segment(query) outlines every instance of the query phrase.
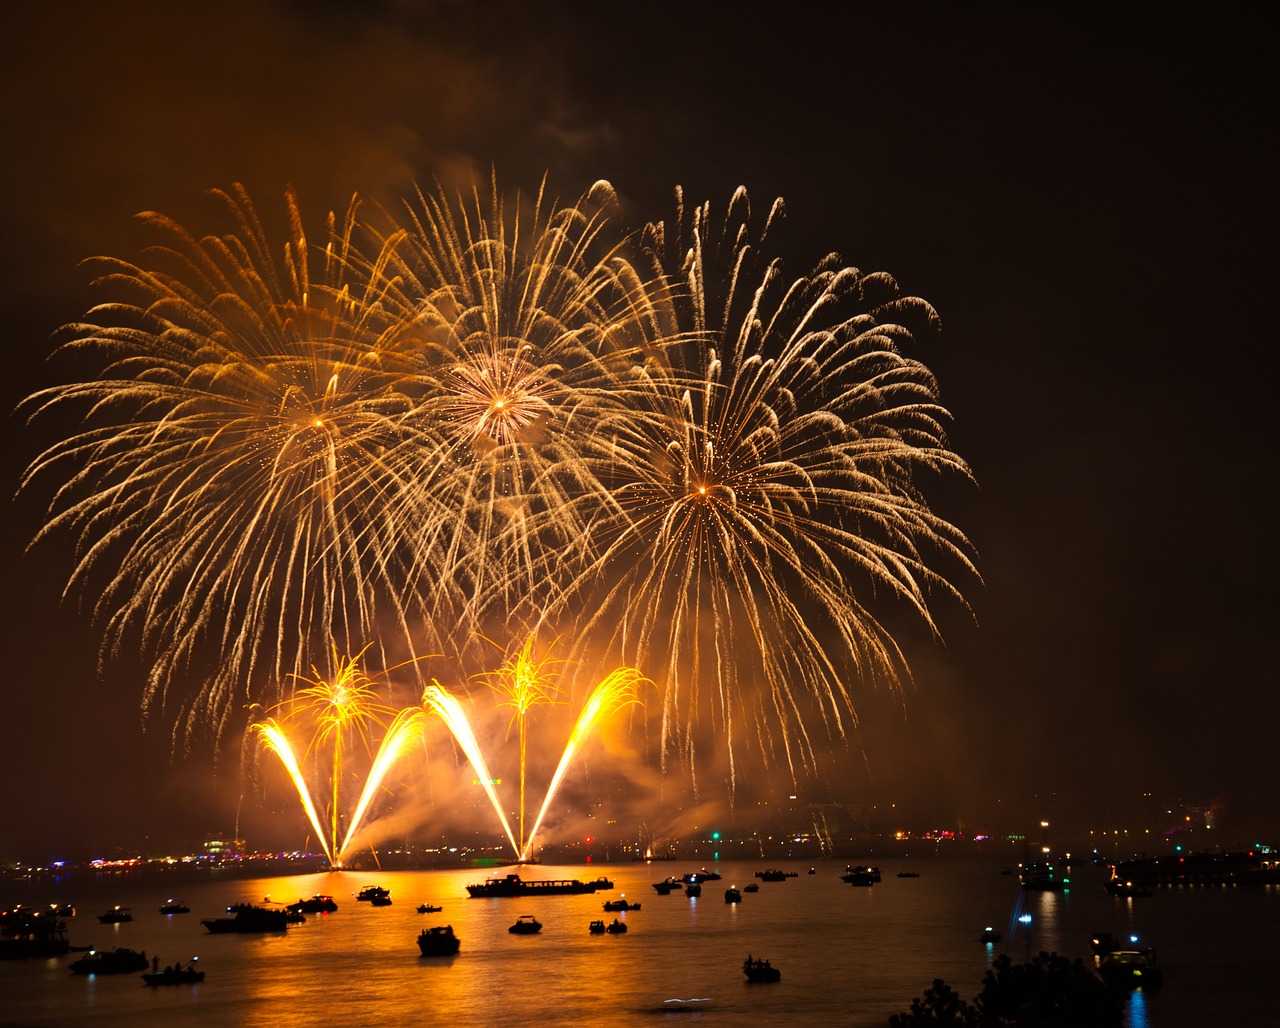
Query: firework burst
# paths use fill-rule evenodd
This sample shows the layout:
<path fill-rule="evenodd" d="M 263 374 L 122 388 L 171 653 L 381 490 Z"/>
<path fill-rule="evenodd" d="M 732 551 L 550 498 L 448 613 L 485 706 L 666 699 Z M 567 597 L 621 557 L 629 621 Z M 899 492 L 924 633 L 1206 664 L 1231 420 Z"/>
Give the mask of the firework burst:
<path fill-rule="evenodd" d="M 708 205 L 680 212 L 670 241 L 661 225 L 649 233 L 655 255 L 685 287 L 675 306 L 685 330 L 680 363 L 647 369 L 633 393 L 645 404 L 643 416 L 626 416 L 609 425 L 613 451 L 599 476 L 609 483 L 611 501 L 588 526 L 597 549 L 574 602 L 590 612 L 578 638 L 612 639 L 609 655 L 665 677 L 662 736 L 694 764 L 694 725 L 705 714 L 727 743 L 729 761 L 745 730 L 795 771 L 813 763 L 813 710 L 830 733 L 845 737 L 856 724 L 855 683 L 880 680 L 896 688 L 908 674 L 905 657 L 872 608 L 872 597 L 899 601 L 934 630 L 931 602 L 941 593 L 964 604 L 959 592 L 931 561 L 975 574 L 967 540 L 925 503 L 924 485 L 937 475 L 969 476 L 967 466 L 947 448 L 936 384 L 926 368 L 901 352 L 911 335 L 897 320 L 912 311 L 934 317 L 923 301 L 901 297 L 887 276 L 862 274 L 830 256 L 808 275 L 787 282 L 777 261 L 764 261 L 750 230 L 746 194 L 738 193 L 718 226 Z M 761 241 L 781 210 L 774 205 Z"/>
<path fill-rule="evenodd" d="M 292 232 L 279 261 L 273 260 L 262 224 L 244 191 L 218 194 L 234 231 L 198 239 L 157 213 L 142 216 L 163 240 L 148 253 L 149 267 L 103 259 L 98 285 L 122 298 L 92 308 L 86 321 L 70 327 L 65 349 L 87 353 L 103 367 L 98 379 L 54 387 L 29 397 L 23 408 L 31 417 L 74 417 L 78 427 L 29 465 L 23 488 L 47 477 L 59 480 L 41 538 L 69 532 L 78 555 L 68 588 L 96 596 L 94 609 L 105 625 L 104 657 L 116 654 L 133 632 L 153 665 L 146 700 L 162 708 L 174 683 L 213 666 L 197 696 L 176 696 L 177 720 L 188 732 L 212 714 L 218 733 L 239 702 L 280 697 L 254 694 L 255 683 L 278 683 L 305 669 L 305 641 L 318 636 L 343 640 L 378 638 L 394 623 L 408 639 L 422 576 L 430 566 L 428 536 L 416 527 L 433 522 L 430 454 L 440 451 L 427 423 L 405 416 L 417 405 L 402 336 L 413 328 L 379 257 L 366 262 L 354 248 L 355 207 L 341 221 L 330 218 L 323 248 L 310 247 L 292 194 L 286 203 Z M 447 590 L 451 578 L 435 576 L 433 590 Z"/>

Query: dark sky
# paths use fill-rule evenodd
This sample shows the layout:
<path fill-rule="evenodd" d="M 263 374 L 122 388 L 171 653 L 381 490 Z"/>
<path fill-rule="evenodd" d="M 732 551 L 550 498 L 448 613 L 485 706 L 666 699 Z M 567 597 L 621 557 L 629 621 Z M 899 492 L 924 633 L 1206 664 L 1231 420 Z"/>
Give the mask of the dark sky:
<path fill-rule="evenodd" d="M 510 185 L 533 188 L 543 175 L 567 199 L 602 177 L 613 182 L 637 222 L 670 216 L 674 187 L 722 206 L 739 184 L 763 207 L 776 195 L 787 201 L 786 256 L 796 274 L 832 249 L 863 270 L 885 270 L 940 311 L 944 332 L 921 347 L 956 421 L 952 439 L 981 484 L 949 511 L 978 547 L 986 586 L 972 595 L 979 625 L 950 624 L 947 650 L 919 652 L 906 723 L 873 699 L 862 714 L 870 774 L 859 803 L 902 802 L 920 819 L 976 825 L 1070 810 L 1090 825 L 1150 790 L 1161 801 L 1220 806 L 1227 830 L 1280 840 L 1272 748 L 1280 705 L 1271 647 L 1277 612 L 1276 479 L 1276 79 L 1266 26 L 1244 7 L 1171 5 L 793 4 L 751 14 L 743 4 L 552 5 L 394 0 L 364 4 L 267 1 L 216 4 L 197 14 L 158 2 L 38 5 L 9 18 L 0 174 L 6 242 L 0 287 L 7 410 L 49 376 L 43 362 L 52 332 L 87 309 L 85 257 L 136 253 L 135 212 L 150 209 L 209 225 L 208 189 L 243 181 L 265 211 L 295 182 L 306 214 L 342 207 L 354 191 L 378 200 L 492 164 Z M 239 793 L 236 769 L 169 758 L 167 731 L 139 732 L 138 683 L 97 667 L 94 636 L 81 613 L 60 604 L 57 571 L 21 555 L 39 520 L 23 501 L 4 509 L 4 746 L 0 748 L 0 858 L 134 846 L 144 834 L 230 831 Z M 39 443 L 10 418 L 4 444 L 7 493 Z M 247 797 L 240 812 L 251 823 L 259 802 Z"/>

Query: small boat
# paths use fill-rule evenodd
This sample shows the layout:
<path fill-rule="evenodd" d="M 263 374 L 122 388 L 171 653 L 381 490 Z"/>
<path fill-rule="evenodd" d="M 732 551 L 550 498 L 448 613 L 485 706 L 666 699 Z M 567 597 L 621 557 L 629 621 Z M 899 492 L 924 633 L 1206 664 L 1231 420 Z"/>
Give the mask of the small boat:
<path fill-rule="evenodd" d="M 460 941 L 454 933 L 451 924 L 423 929 L 418 938 L 418 945 L 422 956 L 444 956 L 456 954 L 460 946 Z"/>
<path fill-rule="evenodd" d="M 628 932 L 628 926 L 623 922 L 616 918 L 606 927 L 606 932 L 610 934 L 622 934 Z"/>
<path fill-rule="evenodd" d="M 159 912 L 163 915 L 169 915 L 189 913 L 191 909 L 185 903 L 172 899 L 159 907 Z"/>
<path fill-rule="evenodd" d="M 416 908 L 418 913 L 430 913 L 442 911 L 442 906 L 438 905 L 434 905 L 427 903 L 423 903 Z"/>
<path fill-rule="evenodd" d="M 740 890 L 735 886 L 726 889 L 724 893 L 724 898 L 726 903 L 740 903 L 742 898 Z"/>
<path fill-rule="evenodd" d="M 758 893 L 760 888 L 758 883 L 751 883 L 744 887 L 743 891 L 749 893 Z"/>
<path fill-rule="evenodd" d="M 371 897 L 369 901 L 370 905 L 376 907 L 383 907 L 392 905 L 392 900 L 389 891 L 384 891 Z"/>
<path fill-rule="evenodd" d="M 97 917 L 101 924 L 109 924 L 131 922 L 133 919 L 129 908 L 118 906 Z"/>
<path fill-rule="evenodd" d="M 206 973 L 195 968 L 195 957 L 192 962 L 185 968 L 177 966 L 167 967 L 162 970 L 156 970 L 140 975 L 145 985 L 152 986 L 191 984 L 202 982 Z"/>
<path fill-rule="evenodd" d="M 356 896 L 356 900 L 371 902 L 381 898 L 389 898 L 390 891 L 380 886 L 366 886 L 359 890 Z"/>
<path fill-rule="evenodd" d="M 781 974 L 779 969 L 772 966 L 768 960 L 752 959 L 749 955 L 743 965 L 743 971 L 750 983 L 761 983 L 776 982 L 780 980 Z"/>
<path fill-rule="evenodd" d="M 1134 950 L 1113 949 L 1095 957 L 1098 975 L 1110 986 L 1116 989 L 1153 988 L 1162 984 L 1162 971 L 1156 964 L 1155 951 L 1150 949 Z"/>
<path fill-rule="evenodd" d="M 603 905 L 604 911 L 609 912 L 636 910 L 640 909 L 640 903 L 631 903 L 624 896 L 619 899 L 612 901 L 606 901 Z"/>
<path fill-rule="evenodd" d="M 989 944 L 1001 941 L 1001 933 L 988 926 L 983 931 L 980 935 L 978 941 Z"/>
<path fill-rule="evenodd" d="M 508 927 L 508 932 L 512 934 L 535 934 L 541 931 L 542 924 L 536 920 L 533 915 L 526 914 L 518 917 L 516 922 Z"/>
<path fill-rule="evenodd" d="M 679 878 L 669 877 L 663 881 L 658 883 L 653 883 L 653 887 L 659 895 L 668 895 L 674 890 L 682 890 L 684 886 L 684 882 Z"/>
<path fill-rule="evenodd" d="M 327 913 L 336 912 L 338 906 L 331 896 L 318 894 L 306 899 L 301 899 L 286 906 L 286 910 L 303 913 Z"/>
<path fill-rule="evenodd" d="M 807 871 L 808 875 L 816 875 L 816 868 L 812 867 Z"/>
<path fill-rule="evenodd" d="M 686 896 L 693 898 L 699 897 L 701 894 L 701 884 L 696 882 L 690 882 L 685 887 Z"/>
<path fill-rule="evenodd" d="M 243 903 L 227 906 L 229 917 L 201 919 L 201 922 L 211 934 L 242 933 L 253 933 L 286 931 L 290 923 L 298 923 L 297 919 L 305 920 L 302 914 L 294 914 L 281 908 L 271 909 Z"/>
<path fill-rule="evenodd" d="M 588 929 L 590 934 L 604 934 L 606 931 L 606 927 L 603 920 L 594 920 L 590 922 Z"/>
<path fill-rule="evenodd" d="M 1118 878 L 1112 878 L 1105 883 L 1105 887 L 1108 894 L 1122 898 L 1149 897 L 1153 895 L 1152 889 L 1136 884 L 1132 881 Z"/>
<path fill-rule="evenodd" d="M 117 948 L 110 951 L 101 951 L 91 950 L 82 957 L 72 962 L 69 966 L 72 974 L 83 975 L 116 974 L 145 970 L 149 962 L 145 952 L 134 951 L 126 948 Z"/>
<path fill-rule="evenodd" d="M 615 883 L 603 875 L 586 884 L 593 886 L 596 891 L 604 891 L 613 890 Z"/>
<path fill-rule="evenodd" d="M 864 865 L 858 866 L 851 865 L 846 867 L 846 873 L 841 876 L 841 880 L 856 886 L 868 886 L 880 882 L 882 878 L 880 870 L 877 866 Z"/>
<path fill-rule="evenodd" d="M 920 876 L 918 872 L 905 871 L 903 872 L 898 872 L 896 876 L 901 879 L 919 878 Z"/>
<path fill-rule="evenodd" d="M 686 873 L 681 880 L 686 884 L 720 880 L 721 876 L 719 873 L 703 868 L 696 872 Z"/>

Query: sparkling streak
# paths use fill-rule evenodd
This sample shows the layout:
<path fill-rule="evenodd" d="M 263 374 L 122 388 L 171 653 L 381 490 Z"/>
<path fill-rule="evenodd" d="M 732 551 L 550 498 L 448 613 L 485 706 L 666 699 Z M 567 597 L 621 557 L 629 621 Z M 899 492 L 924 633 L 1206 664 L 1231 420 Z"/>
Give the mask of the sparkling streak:
<path fill-rule="evenodd" d="M 549 785 L 541 808 L 520 856 L 522 860 L 528 859 L 535 838 L 550 805 L 573 759 L 594 728 L 605 718 L 627 705 L 641 703 L 638 692 L 640 685 L 649 681 L 640 672 L 632 668 L 618 668 L 611 672 L 591 693 L 581 711 L 567 742 L 559 763 Z"/>
<path fill-rule="evenodd" d="M 356 807 L 351 817 L 347 833 L 337 852 L 339 863 L 349 850 L 369 804 L 391 767 L 419 740 L 425 713 L 419 708 L 410 708 L 399 712 L 389 726 L 375 757 Z"/>
<path fill-rule="evenodd" d="M 449 729 L 467 757 L 480 783 L 484 789 L 503 827 L 516 855 L 520 857 L 521 851 L 492 783 L 492 779 L 471 726 L 459 702 L 434 680 L 424 691 L 422 702 L 428 711 L 438 714 Z"/>
<path fill-rule="evenodd" d="M 297 791 L 305 812 L 331 865 L 335 864 L 335 857 L 327 841 L 325 832 L 293 750 L 292 746 L 279 725 L 273 718 L 252 726 L 263 738 L 267 748 L 278 756 L 290 777 Z"/>

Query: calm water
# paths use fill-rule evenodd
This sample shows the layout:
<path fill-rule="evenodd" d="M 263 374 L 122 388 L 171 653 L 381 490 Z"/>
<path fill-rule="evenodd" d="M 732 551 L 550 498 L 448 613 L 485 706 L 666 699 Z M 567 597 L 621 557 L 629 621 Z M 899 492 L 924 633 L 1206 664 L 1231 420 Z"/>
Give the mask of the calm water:
<path fill-rule="evenodd" d="M 697 868 L 674 863 L 528 868 L 525 878 L 612 877 L 614 892 L 529 899 L 468 899 L 464 886 L 485 876 L 477 871 L 348 872 L 259 879 L 203 880 L 177 885 L 139 879 L 0 882 L 0 905 L 74 903 L 80 913 L 68 930 L 72 944 L 144 949 L 165 963 L 198 955 L 207 980 L 198 986 L 147 988 L 136 975 L 83 978 L 67 972 L 73 956 L 47 960 L 0 961 L 0 1024 L 7 1026 L 270 1026 L 276 1028 L 444 1023 L 453 1026 L 552 1024 L 844 1025 L 882 1027 L 938 976 L 972 1000 L 994 955 L 1007 950 L 1016 960 L 1045 949 L 1083 958 L 1092 932 L 1136 933 L 1159 953 L 1166 983 L 1130 1005 L 1129 1028 L 1193 1028 L 1280 1023 L 1280 986 L 1276 985 L 1280 889 L 1203 887 L 1159 891 L 1151 898 L 1120 900 L 1105 894 L 1099 869 L 1079 869 L 1070 894 L 1025 894 L 991 857 L 876 860 L 885 876 L 879 885 L 858 889 L 839 881 L 846 861 L 781 865 L 800 874 L 726 905 L 722 888 L 747 885 L 766 864 L 719 863 L 723 881 L 707 883 L 701 899 L 657 895 L 650 883 Z M 340 908 L 281 934 L 210 936 L 199 923 L 237 901 L 294 901 L 317 893 L 332 894 Z M 448 922 L 463 941 L 454 958 L 420 958 L 415 939 L 422 926 Z M 591 936 L 587 923 L 604 915 L 602 902 L 624 895 L 642 909 L 626 913 L 627 935 Z M 748 985 L 739 969 L 746 954 L 767 958 L 784 973 L 776 985 Z M 393 906 L 377 909 L 354 899 L 356 890 L 372 883 L 392 889 Z M 545 926 L 537 937 L 510 936 L 505 929 L 522 913 L 533 913 Z M 103 927 L 95 916 L 116 904 L 132 907 L 134 922 Z M 157 910 L 170 896 L 187 901 L 191 914 L 164 917 Z M 987 924 L 1004 932 L 1004 941 L 990 948 L 976 940 Z M 417 914 L 424 900 L 444 906 L 441 914 Z M 904 867 L 920 872 L 918 879 L 895 878 Z M 1015 921 L 1023 912 L 1033 916 L 1029 930 Z"/>

